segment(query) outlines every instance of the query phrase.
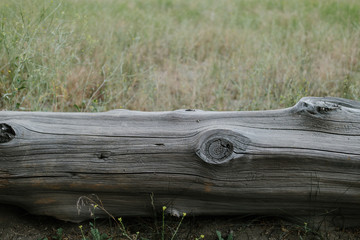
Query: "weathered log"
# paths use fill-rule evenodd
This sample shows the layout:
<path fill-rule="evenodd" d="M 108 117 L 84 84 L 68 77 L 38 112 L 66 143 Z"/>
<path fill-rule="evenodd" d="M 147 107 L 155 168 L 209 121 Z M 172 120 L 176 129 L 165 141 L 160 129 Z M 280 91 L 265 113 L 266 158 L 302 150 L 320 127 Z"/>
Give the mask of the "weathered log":
<path fill-rule="evenodd" d="M 232 112 L 211 112 L 196 110 L 179 110 L 171 112 L 145 112 L 118 110 L 101 113 L 72 113 L 16 112 L 0 111 L 0 202 L 18 205 L 35 214 L 51 215 L 57 218 L 77 222 L 91 217 L 86 211 L 78 215 L 76 203 L 82 195 L 96 194 L 110 213 L 116 216 L 148 216 L 153 214 L 153 209 L 160 209 L 165 204 L 173 214 L 184 212 L 200 215 L 252 214 L 269 215 L 309 215 L 314 211 L 318 214 L 330 213 L 352 218 L 359 218 L 360 211 L 360 102 L 337 98 L 302 98 L 294 107 L 280 110 Z M 105 213 L 99 211 L 95 215 L 101 218 Z"/>

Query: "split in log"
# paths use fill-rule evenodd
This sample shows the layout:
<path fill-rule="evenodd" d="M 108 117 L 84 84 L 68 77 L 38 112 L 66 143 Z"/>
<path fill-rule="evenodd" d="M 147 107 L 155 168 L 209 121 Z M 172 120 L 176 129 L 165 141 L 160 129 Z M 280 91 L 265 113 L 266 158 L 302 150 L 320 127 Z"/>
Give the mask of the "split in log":
<path fill-rule="evenodd" d="M 280 110 L 232 112 L 210 112 L 198 110 L 179 110 L 171 112 L 143 112 L 123 110 L 115 110 L 103 113 L 0 112 L 0 202 L 21 206 L 32 213 L 53 216 L 57 218 L 76 222 L 90 218 L 87 211 L 78 215 L 76 202 L 83 195 L 96 194 L 110 213 L 116 216 L 151 216 L 154 208 L 159 209 L 164 205 L 175 215 L 179 212 L 198 215 L 238 215 L 243 214 L 304 216 L 315 213 L 320 214 L 330 213 L 353 219 L 360 218 L 360 102 L 337 98 L 318 98 L 308 97 L 300 100 L 294 107 Z M 95 216 L 102 217 L 105 213 L 98 211 Z"/>

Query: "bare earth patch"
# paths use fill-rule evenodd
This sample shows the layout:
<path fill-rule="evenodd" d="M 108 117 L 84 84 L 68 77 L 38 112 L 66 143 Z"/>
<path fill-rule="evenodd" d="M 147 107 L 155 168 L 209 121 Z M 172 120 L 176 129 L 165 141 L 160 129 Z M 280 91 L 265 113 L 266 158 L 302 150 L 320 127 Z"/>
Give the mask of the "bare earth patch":
<path fill-rule="evenodd" d="M 204 234 L 204 239 L 217 240 L 218 238 L 216 231 L 221 232 L 223 238 L 225 239 L 232 234 L 234 239 L 257 239 L 261 240 L 272 239 L 360 239 L 360 227 L 344 229 L 331 227 L 326 226 L 324 222 L 318 221 L 311 223 L 290 222 L 279 218 L 259 217 L 243 217 L 239 216 L 221 217 L 197 217 L 187 216 L 184 220 L 179 230 L 174 239 L 194 239 L 199 238 Z M 60 238 L 56 231 L 63 229 L 62 239 L 82 239 L 82 235 L 78 225 L 82 225 L 85 236 L 89 239 L 93 239 L 90 232 L 90 221 L 79 224 L 61 221 L 50 217 L 42 216 L 34 216 L 19 208 L 2 204 L 0 208 L 0 239 L 5 240 L 15 239 L 17 240 L 46 239 L 51 240 Z M 135 232 L 139 232 L 139 239 L 161 239 L 162 222 L 160 217 L 155 218 L 128 218 L 122 219 L 127 229 L 130 236 L 135 236 Z M 99 232 L 115 239 L 126 239 L 121 232 L 111 220 L 107 219 L 96 219 L 95 225 Z M 168 216 L 165 216 L 165 239 L 171 239 L 180 219 Z"/>

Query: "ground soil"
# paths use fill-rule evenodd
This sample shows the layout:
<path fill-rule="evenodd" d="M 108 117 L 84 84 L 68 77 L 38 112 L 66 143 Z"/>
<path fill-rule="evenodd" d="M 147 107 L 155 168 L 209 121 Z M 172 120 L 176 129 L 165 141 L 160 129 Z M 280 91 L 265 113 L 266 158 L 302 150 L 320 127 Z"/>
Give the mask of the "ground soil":
<path fill-rule="evenodd" d="M 330 226 L 322 221 L 306 222 L 301 219 L 295 222 L 273 217 L 236 216 L 226 217 L 200 217 L 186 216 L 179 229 L 174 239 L 190 239 L 194 240 L 204 234 L 206 240 L 219 240 L 216 231 L 221 232 L 222 237 L 226 240 L 231 235 L 236 239 L 275 239 L 360 239 L 360 227 L 350 228 L 342 228 Z M 21 239 L 27 240 L 38 239 L 46 239 L 50 240 L 59 239 L 65 240 L 78 239 L 83 239 L 79 227 L 81 224 L 85 236 L 89 239 L 94 239 L 90 231 L 90 224 L 94 221 L 89 221 L 79 224 L 61 221 L 50 217 L 42 216 L 34 216 L 19 208 L 14 206 L 2 205 L 0 208 L 0 240 Z M 122 218 L 130 237 L 135 236 L 139 231 L 139 239 L 161 239 L 162 225 L 161 216 L 154 218 Z M 112 219 L 95 219 L 95 226 L 101 234 L 105 234 L 113 239 L 126 239 Z M 179 223 L 180 219 L 175 217 L 165 216 L 165 239 L 170 239 Z M 57 234 L 61 228 L 63 233 Z"/>

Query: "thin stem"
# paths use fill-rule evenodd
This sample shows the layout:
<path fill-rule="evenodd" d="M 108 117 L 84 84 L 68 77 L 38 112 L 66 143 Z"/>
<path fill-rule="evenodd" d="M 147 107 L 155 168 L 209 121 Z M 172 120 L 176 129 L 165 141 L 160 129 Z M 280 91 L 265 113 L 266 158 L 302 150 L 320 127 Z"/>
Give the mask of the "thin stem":
<path fill-rule="evenodd" d="M 173 240 L 177 233 L 182 223 L 182 222 L 186 215 L 186 213 L 183 213 L 183 216 L 180 221 L 173 235 L 172 236 L 171 240 Z"/>
<path fill-rule="evenodd" d="M 163 206 L 162 219 L 162 238 L 160 239 L 164 240 L 165 228 L 165 214 L 166 206 Z"/>

